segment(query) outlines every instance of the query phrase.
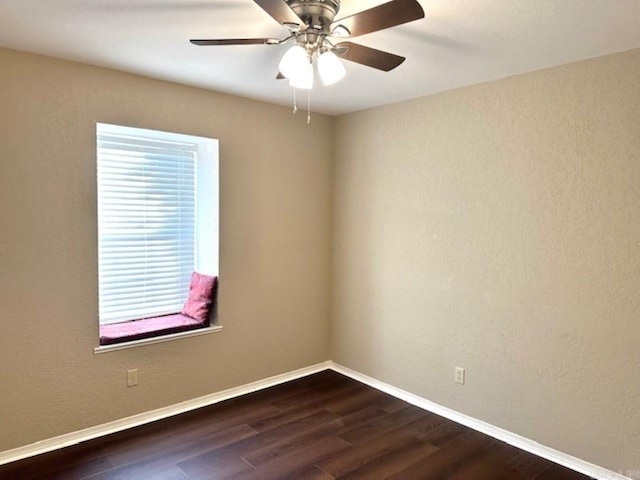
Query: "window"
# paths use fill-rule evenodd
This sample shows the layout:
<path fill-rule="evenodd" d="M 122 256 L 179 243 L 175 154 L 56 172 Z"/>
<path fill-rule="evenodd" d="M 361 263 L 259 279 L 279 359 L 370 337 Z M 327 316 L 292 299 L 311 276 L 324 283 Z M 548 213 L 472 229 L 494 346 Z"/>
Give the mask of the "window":
<path fill-rule="evenodd" d="M 103 124 L 97 124 L 98 247 L 99 273 L 99 322 L 103 326 L 179 313 L 188 295 L 190 279 L 193 271 L 213 276 L 218 276 L 218 141 L 213 139 Z"/>

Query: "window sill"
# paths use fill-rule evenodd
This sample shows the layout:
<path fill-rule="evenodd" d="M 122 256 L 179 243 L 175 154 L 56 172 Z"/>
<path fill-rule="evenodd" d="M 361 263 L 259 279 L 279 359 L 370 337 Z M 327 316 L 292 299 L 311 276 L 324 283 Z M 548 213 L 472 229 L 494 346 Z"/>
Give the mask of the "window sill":
<path fill-rule="evenodd" d="M 219 325 L 213 325 L 208 327 L 160 336 L 126 342 L 100 346 L 94 348 L 94 354 L 100 354 L 118 350 L 133 348 L 146 345 L 166 342 L 183 338 L 208 334 L 219 332 L 223 330 L 223 326 Z"/>

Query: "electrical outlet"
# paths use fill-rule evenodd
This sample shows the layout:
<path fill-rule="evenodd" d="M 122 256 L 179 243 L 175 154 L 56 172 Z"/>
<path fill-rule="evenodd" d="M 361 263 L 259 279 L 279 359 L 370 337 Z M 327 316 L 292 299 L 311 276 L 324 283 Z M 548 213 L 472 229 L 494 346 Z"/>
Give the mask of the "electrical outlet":
<path fill-rule="evenodd" d="M 136 369 L 132 369 L 127 371 L 127 386 L 130 387 L 138 385 L 138 370 Z"/>
<path fill-rule="evenodd" d="M 455 381 L 456 383 L 464 385 L 465 383 L 465 369 L 460 367 L 456 367 L 455 370 Z"/>

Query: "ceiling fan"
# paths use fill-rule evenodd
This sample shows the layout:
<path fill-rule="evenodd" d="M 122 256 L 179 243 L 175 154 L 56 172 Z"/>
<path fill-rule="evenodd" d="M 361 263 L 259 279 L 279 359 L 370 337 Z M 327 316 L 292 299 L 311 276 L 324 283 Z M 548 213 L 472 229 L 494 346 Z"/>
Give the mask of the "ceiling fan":
<path fill-rule="evenodd" d="M 294 45 L 285 53 L 279 65 L 280 71 L 277 78 L 289 80 L 291 87 L 309 90 L 313 87 L 314 74 L 313 63 L 315 58 L 321 81 L 326 85 L 331 85 L 344 77 L 346 71 L 340 59 L 346 60 L 384 71 L 389 71 L 399 66 L 406 58 L 348 41 L 333 41 L 359 36 L 392 27 L 423 18 L 425 13 L 417 0 L 393 0 L 378 6 L 338 20 L 334 20 L 340 9 L 340 0 L 252 0 L 273 18 L 289 30 L 289 35 L 284 39 L 268 38 L 221 39 L 195 39 L 190 42 L 200 46 L 254 45 L 258 44 L 280 45 L 293 40 Z"/>

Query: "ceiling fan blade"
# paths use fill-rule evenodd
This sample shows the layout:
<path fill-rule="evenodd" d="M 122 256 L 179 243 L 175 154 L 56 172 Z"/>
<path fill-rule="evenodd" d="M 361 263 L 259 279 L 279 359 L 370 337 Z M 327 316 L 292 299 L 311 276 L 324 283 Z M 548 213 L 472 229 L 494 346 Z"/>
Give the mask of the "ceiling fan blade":
<path fill-rule="evenodd" d="M 289 6 L 284 0 L 253 0 L 258 5 L 277 21 L 282 24 L 294 24 L 303 25 L 302 21 L 294 11 Z"/>
<path fill-rule="evenodd" d="M 332 28 L 341 25 L 348 29 L 351 37 L 362 35 L 392 27 L 423 18 L 425 16 L 424 11 L 417 0 L 392 0 L 392 1 L 334 22 L 332 24 Z"/>
<path fill-rule="evenodd" d="M 335 53 L 343 59 L 381 70 L 387 72 L 397 67 L 405 61 L 405 57 L 400 56 L 361 45 L 350 42 L 340 42 L 336 47 Z"/>
<path fill-rule="evenodd" d="M 193 44 L 200 46 L 217 46 L 240 45 L 255 45 L 268 44 L 272 42 L 278 42 L 278 39 L 264 38 L 255 38 L 253 39 L 201 39 L 203 40 L 193 39 L 189 41 Z"/>

